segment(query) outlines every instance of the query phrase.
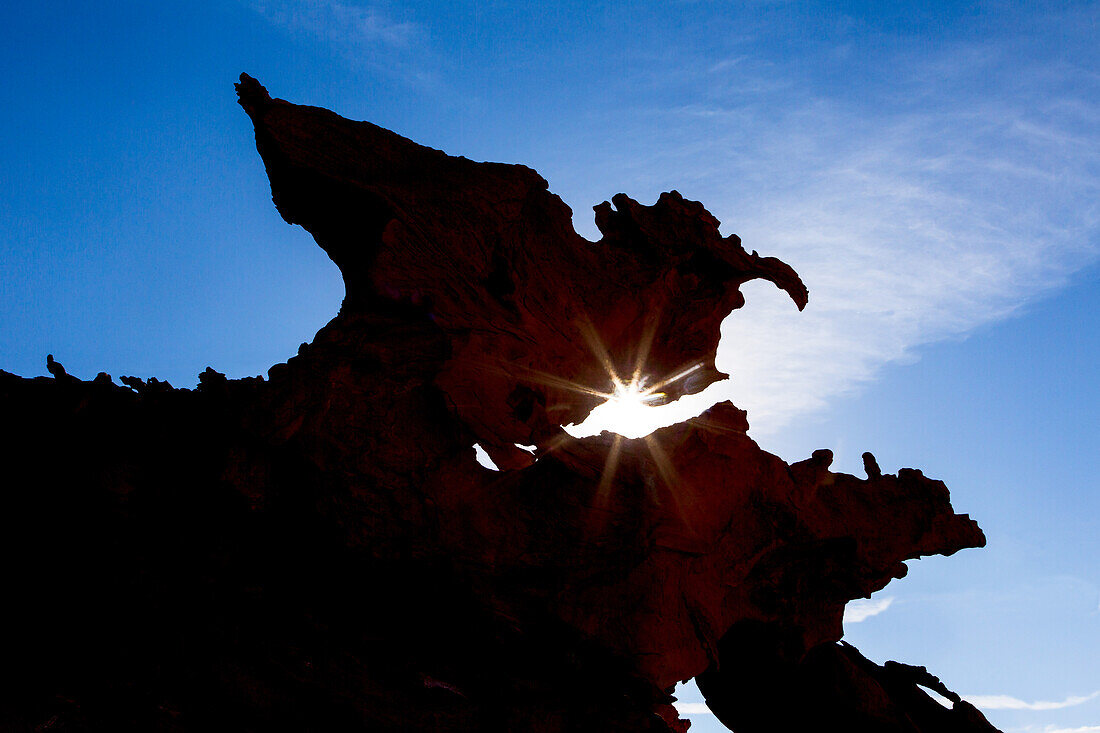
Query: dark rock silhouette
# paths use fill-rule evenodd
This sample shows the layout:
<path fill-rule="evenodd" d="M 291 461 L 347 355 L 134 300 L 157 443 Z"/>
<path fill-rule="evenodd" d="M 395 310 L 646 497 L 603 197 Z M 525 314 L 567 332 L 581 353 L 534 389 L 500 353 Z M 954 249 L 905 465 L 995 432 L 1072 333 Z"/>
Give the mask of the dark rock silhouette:
<path fill-rule="evenodd" d="M 63 365 L 55 360 L 52 354 L 48 354 L 46 360 L 47 370 L 59 383 L 70 384 L 80 380 L 68 374 Z"/>
<path fill-rule="evenodd" d="M 370 124 L 271 98 L 259 83 L 243 74 L 238 89 L 283 218 L 308 230 L 342 270 L 347 292 L 340 314 L 267 378 L 231 380 L 208 368 L 194 391 L 130 377 L 71 383 L 0 373 L 0 401 L 10 429 L 1 446 L 9 481 L 1 521 L 13 620 L 5 627 L 0 730 L 684 731 L 669 694 L 676 682 L 697 676 L 716 714 L 739 731 L 798 730 L 809 714 L 817 728 L 887 731 L 992 731 L 979 712 L 956 698 L 948 711 L 917 686 L 949 692 L 923 668 L 873 664 L 839 641 L 844 605 L 906 574 L 904 560 L 984 545 L 977 523 L 952 511 L 946 486 L 911 469 L 883 475 L 870 457 L 866 480 L 831 472 L 828 450 L 789 466 L 751 441 L 745 413 L 728 403 L 644 439 L 569 437 L 560 426 L 580 421 L 621 381 L 646 377 L 672 400 L 721 378 L 713 363 L 722 319 L 744 303 L 738 286 L 754 277 L 771 280 L 804 308 L 808 291 L 786 263 L 745 251 L 701 205 L 672 192 L 646 207 L 621 194 L 594 208 L 602 239 L 592 244 L 574 233 L 568 208 L 530 168 L 449 157 Z M 475 462 L 473 444 L 481 444 L 502 471 L 488 471 Z"/>
<path fill-rule="evenodd" d="M 865 473 L 869 479 L 876 479 L 882 476 L 881 470 L 873 454 L 869 452 L 865 452 L 862 456 Z"/>
<path fill-rule="evenodd" d="M 871 731 L 878 733 L 914 733 L 925 731 L 956 733 L 996 730 L 977 709 L 954 693 L 925 668 L 888 661 L 882 667 L 870 661 L 849 644 L 822 644 L 809 648 L 802 642 L 800 630 L 779 623 L 748 620 L 739 622 L 727 632 L 719 646 L 720 659 L 738 660 L 736 664 L 710 667 L 697 681 L 714 713 L 734 731 L 804 731 L 808 730 Z M 952 704 L 947 708 L 920 688 L 937 692 Z"/>

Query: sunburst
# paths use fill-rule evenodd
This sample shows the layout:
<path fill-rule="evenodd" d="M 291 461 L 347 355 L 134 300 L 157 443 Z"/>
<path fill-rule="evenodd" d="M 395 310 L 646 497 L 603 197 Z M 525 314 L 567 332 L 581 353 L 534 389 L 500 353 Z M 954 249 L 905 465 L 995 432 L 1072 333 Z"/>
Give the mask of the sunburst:
<path fill-rule="evenodd" d="M 647 425 L 651 422 L 649 410 L 666 401 L 667 396 L 663 390 L 703 368 L 700 362 L 651 381 L 646 372 L 646 364 L 652 344 L 658 320 L 655 316 L 637 344 L 631 376 L 624 378 L 617 370 L 608 350 L 589 320 L 580 320 L 577 325 L 592 353 L 604 370 L 612 388 L 610 392 L 578 384 L 547 374 L 536 374 L 537 380 L 549 385 L 603 398 L 604 402 L 592 410 L 589 416 L 614 435 L 606 456 L 595 498 L 597 506 L 606 507 L 622 456 L 625 440 L 643 438 L 658 476 L 672 497 L 674 510 L 679 512 L 679 502 L 676 493 L 678 481 L 675 470 L 665 450 Z M 552 451 L 571 439 L 563 435 L 543 448 Z M 653 501 L 660 503 L 659 496 L 653 495 Z"/>
<path fill-rule="evenodd" d="M 613 435 L 605 457 L 594 498 L 594 506 L 607 509 L 615 478 L 622 461 L 627 441 L 642 438 L 659 481 L 663 484 L 670 499 L 669 508 L 673 514 L 681 515 L 681 494 L 685 489 L 668 455 L 654 432 L 650 411 L 667 400 L 665 389 L 704 368 L 702 363 L 691 364 L 670 374 L 653 379 L 647 374 L 646 364 L 654 338 L 658 317 L 653 317 L 635 348 L 635 356 L 629 376 L 624 378 L 590 320 L 586 318 L 578 320 L 575 325 L 603 370 L 611 389 L 580 384 L 559 376 L 525 366 L 498 364 L 501 371 L 514 373 L 517 368 L 523 372 L 525 381 L 575 393 L 602 398 L 603 402 L 592 410 L 586 423 L 592 420 Z M 582 436 L 563 432 L 539 445 L 536 454 L 540 456 L 555 452 Z M 657 489 L 650 495 L 655 504 L 662 504 Z M 697 426 L 709 432 L 710 426 L 697 421 Z"/>

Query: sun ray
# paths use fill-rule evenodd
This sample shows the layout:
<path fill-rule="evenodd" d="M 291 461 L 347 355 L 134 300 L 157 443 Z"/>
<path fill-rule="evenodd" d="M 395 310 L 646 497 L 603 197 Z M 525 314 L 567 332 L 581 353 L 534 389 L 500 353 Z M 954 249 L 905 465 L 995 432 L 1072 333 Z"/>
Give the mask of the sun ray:
<path fill-rule="evenodd" d="M 678 481 L 675 470 L 663 448 L 656 437 L 652 435 L 649 435 L 644 438 L 662 480 L 668 488 L 673 488 L 678 485 Z"/>
<path fill-rule="evenodd" d="M 609 496 L 609 491 L 617 470 L 621 452 L 623 436 L 616 434 L 607 456 L 596 495 L 596 506 L 601 509 L 606 507 Z"/>
<path fill-rule="evenodd" d="M 655 436 L 649 435 L 644 438 L 659 474 L 667 490 L 667 494 L 672 501 L 674 515 L 681 520 L 686 521 L 680 500 L 681 494 L 686 487 L 681 483 L 667 454 Z"/>
<path fill-rule="evenodd" d="M 660 312 L 658 308 L 653 314 L 646 325 L 643 331 L 642 337 L 638 345 L 638 350 L 636 355 L 632 379 L 633 384 L 640 385 L 643 378 L 643 371 L 645 363 L 648 358 L 660 319 Z"/>
<path fill-rule="evenodd" d="M 610 394 L 565 379 L 527 366 L 519 365 L 512 367 L 525 373 L 525 379 L 531 382 L 575 392 L 605 398 L 610 398 Z"/>
<path fill-rule="evenodd" d="M 573 436 L 563 431 L 538 447 L 537 456 L 553 453 L 567 443 L 576 439 Z"/>
<path fill-rule="evenodd" d="M 698 416 L 690 419 L 693 426 L 714 434 L 745 434 L 745 430 L 731 427 L 716 421 Z"/>
<path fill-rule="evenodd" d="M 622 380 L 614 366 L 609 353 L 589 319 L 586 317 L 577 321 L 577 326 L 593 353 L 600 362 L 611 379 L 615 390 L 621 390 L 625 388 Z"/>
<path fill-rule="evenodd" d="M 700 362 L 690 367 L 686 368 L 670 377 L 664 379 L 646 390 L 645 393 L 648 394 L 660 389 L 663 387 L 676 382 L 701 369 L 703 365 Z"/>

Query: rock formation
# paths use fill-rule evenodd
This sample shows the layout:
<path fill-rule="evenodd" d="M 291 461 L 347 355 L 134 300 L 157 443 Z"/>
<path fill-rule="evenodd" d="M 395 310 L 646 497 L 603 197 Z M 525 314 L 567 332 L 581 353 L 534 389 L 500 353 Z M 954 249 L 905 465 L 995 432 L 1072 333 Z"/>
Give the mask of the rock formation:
<path fill-rule="evenodd" d="M 283 218 L 308 230 L 342 271 L 347 294 L 339 314 L 293 357 L 261 378 L 230 380 L 208 368 L 195 391 L 135 378 L 78 380 L 50 356 L 50 378 L 25 379 L 0 371 L 0 402 L 10 429 L 2 448 L 7 483 L 3 524 L 9 605 L 16 617 L 5 628 L 0 730 L 684 731 L 670 697 L 676 682 L 696 677 L 717 716 L 739 732 L 833 728 L 875 731 L 990 731 L 980 713 L 957 698 L 945 709 L 917 685 L 953 695 L 923 668 L 870 662 L 840 641 L 843 606 L 906 574 L 905 560 L 985 544 L 977 523 L 952 511 L 946 486 L 911 469 L 885 474 L 867 453 L 867 479 L 831 472 L 828 450 L 789 466 L 752 442 L 745 413 L 728 403 L 640 440 L 608 434 L 577 440 L 564 433 L 619 387 L 644 382 L 674 399 L 723 377 L 714 366 L 721 320 L 745 303 L 738 286 L 754 277 L 770 280 L 804 308 L 808 291 L 789 265 L 744 250 L 701 205 L 672 192 L 646 207 L 621 194 L 594 208 L 602 240 L 592 243 L 573 232 L 570 210 L 532 169 L 447 156 L 371 124 L 272 98 L 258 82 L 243 74 L 238 89 Z M 478 443 L 502 470 L 492 472 L 474 460 Z"/>

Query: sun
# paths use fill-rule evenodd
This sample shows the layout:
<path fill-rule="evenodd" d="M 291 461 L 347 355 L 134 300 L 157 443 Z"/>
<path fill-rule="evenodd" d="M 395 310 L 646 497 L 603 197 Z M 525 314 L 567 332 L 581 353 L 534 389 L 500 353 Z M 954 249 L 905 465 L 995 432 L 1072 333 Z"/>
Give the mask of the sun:
<path fill-rule="evenodd" d="M 593 409 L 588 419 L 605 430 L 630 438 L 641 438 L 653 430 L 649 425 L 652 420 L 652 408 L 663 401 L 665 394 L 645 387 L 644 379 L 617 385 L 605 402 Z"/>
<path fill-rule="evenodd" d="M 644 378 L 640 383 L 632 382 L 626 385 L 620 385 L 610 397 L 610 400 L 623 406 L 624 410 L 647 406 L 664 398 L 664 393 L 655 391 L 654 387 L 646 390 Z"/>
<path fill-rule="evenodd" d="M 537 454 L 551 453 L 572 440 L 610 432 L 612 436 L 595 496 L 596 505 L 604 505 L 609 499 L 621 458 L 628 440 L 642 439 L 661 482 L 668 489 L 665 499 L 659 498 L 654 488 L 652 496 L 654 502 L 670 501 L 673 512 L 680 514 L 680 498 L 676 493 L 683 490 L 675 469 L 654 431 L 692 416 L 684 414 L 683 405 L 678 401 L 681 409 L 674 408 L 663 389 L 704 368 L 704 363 L 696 363 L 652 383 L 646 373 L 646 361 L 654 333 L 654 326 L 649 328 L 637 348 L 633 372 L 629 379 L 623 378 L 591 323 L 583 321 L 580 330 L 590 345 L 594 356 L 602 366 L 610 383 L 611 391 L 575 383 L 553 375 L 529 369 L 529 380 L 591 396 L 604 398 L 604 402 L 595 407 L 581 424 L 562 425 L 564 432 L 538 448 Z"/>
<path fill-rule="evenodd" d="M 588 343 L 594 357 L 602 367 L 610 384 L 610 391 L 605 387 L 587 386 L 531 368 L 524 369 L 527 380 L 603 399 L 602 403 L 592 409 L 581 423 L 562 425 L 565 433 L 562 437 L 581 438 L 597 435 L 606 430 L 617 436 L 616 447 L 621 439 L 645 438 L 658 429 L 684 420 L 698 413 L 686 414 L 691 408 L 678 401 L 679 408 L 673 407 L 663 389 L 687 377 L 705 366 L 701 363 L 696 363 L 670 375 L 659 378 L 654 382 L 646 374 L 646 361 L 654 335 L 656 319 L 648 328 L 637 346 L 633 371 L 628 378 L 617 369 L 607 349 L 589 320 L 585 318 L 576 322 L 579 332 Z M 561 439 L 555 444 L 543 449 L 554 450 Z"/>
<path fill-rule="evenodd" d="M 612 375 L 613 389 L 612 393 L 597 393 L 607 400 L 594 408 L 582 424 L 565 428 L 575 437 L 594 435 L 604 430 L 629 438 L 640 438 L 648 435 L 658 428 L 683 419 L 682 415 L 676 418 L 680 411 L 670 411 L 665 405 L 667 397 L 662 388 L 687 376 L 700 369 L 702 365 L 697 365 L 650 385 L 648 379 L 637 374 L 629 381 L 624 381 Z"/>

